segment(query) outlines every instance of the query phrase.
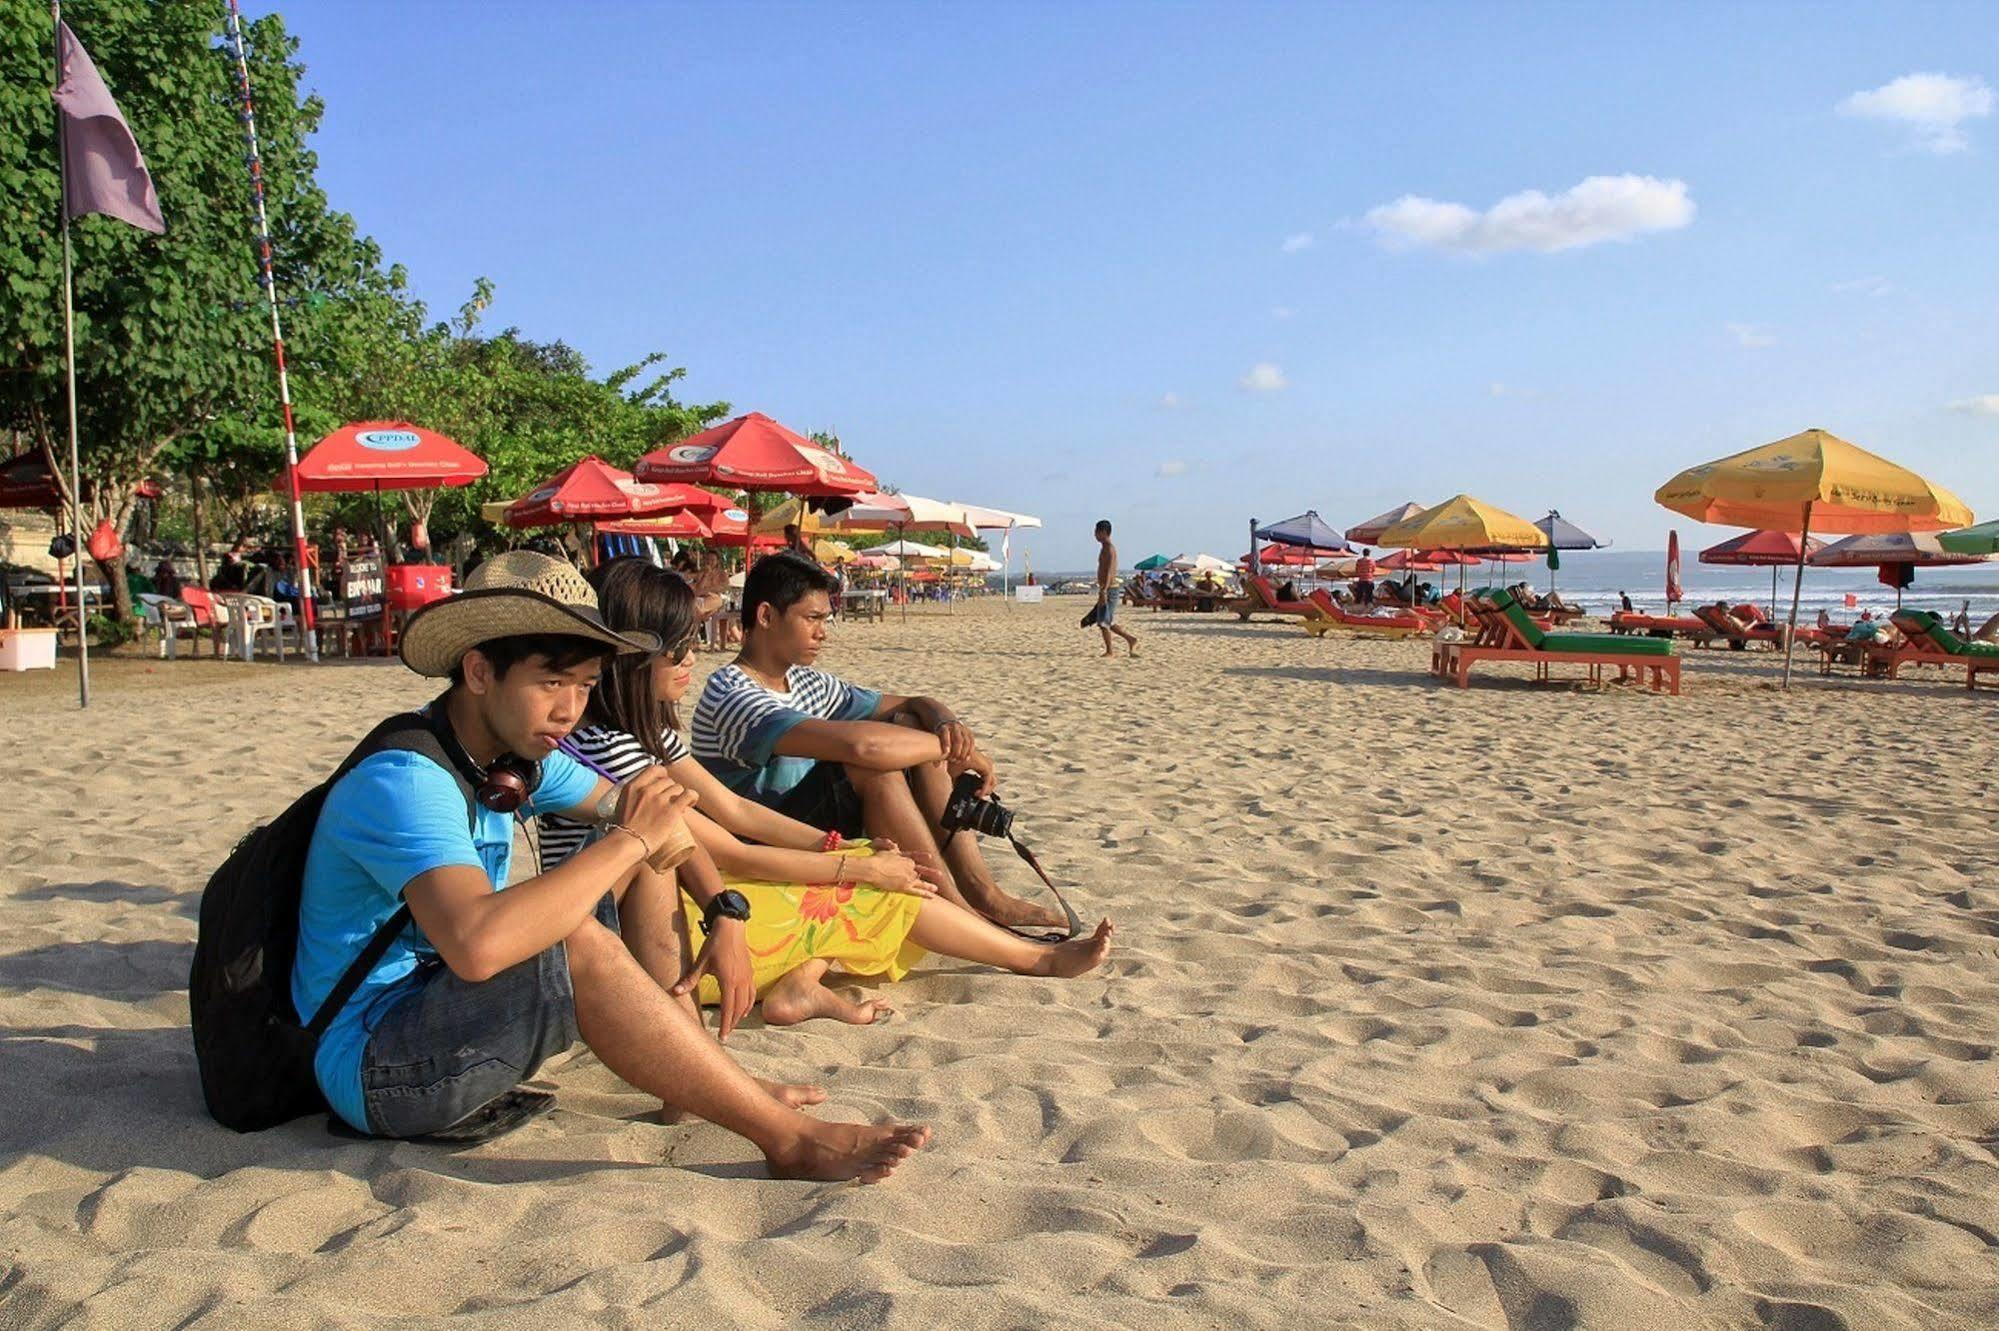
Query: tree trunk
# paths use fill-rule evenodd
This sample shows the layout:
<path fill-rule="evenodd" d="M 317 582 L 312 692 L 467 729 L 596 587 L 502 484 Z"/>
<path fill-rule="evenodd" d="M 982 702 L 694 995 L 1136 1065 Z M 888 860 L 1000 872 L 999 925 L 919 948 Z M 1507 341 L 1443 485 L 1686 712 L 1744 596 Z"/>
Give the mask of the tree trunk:
<path fill-rule="evenodd" d="M 207 559 L 203 507 L 203 484 L 200 476 L 193 476 L 191 480 L 192 506 L 192 520 L 198 583 L 204 588 L 208 586 L 209 578 Z"/>

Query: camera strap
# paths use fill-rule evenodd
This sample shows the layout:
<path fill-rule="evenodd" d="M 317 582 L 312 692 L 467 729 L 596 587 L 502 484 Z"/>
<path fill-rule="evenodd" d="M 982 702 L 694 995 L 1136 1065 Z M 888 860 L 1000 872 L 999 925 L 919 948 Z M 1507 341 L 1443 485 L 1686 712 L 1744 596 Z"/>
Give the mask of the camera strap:
<path fill-rule="evenodd" d="M 1009 832 L 1006 838 L 1017 854 L 1034 872 L 1054 896 L 1066 917 L 1066 933 L 1049 933 L 1038 935 L 1009 927 L 1009 931 L 1038 942 L 1053 943 L 1077 938 L 1083 931 L 1082 921 L 1046 872 L 1030 848 Z"/>

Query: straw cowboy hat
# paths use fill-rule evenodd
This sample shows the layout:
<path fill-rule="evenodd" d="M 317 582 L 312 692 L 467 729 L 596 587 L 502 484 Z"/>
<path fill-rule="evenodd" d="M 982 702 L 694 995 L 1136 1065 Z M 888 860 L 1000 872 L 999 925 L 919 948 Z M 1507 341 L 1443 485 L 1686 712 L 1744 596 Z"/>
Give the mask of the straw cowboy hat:
<path fill-rule="evenodd" d="M 466 579 L 461 593 L 425 606 L 409 619 L 399 647 L 403 662 L 422 676 L 446 677 L 468 650 L 493 639 L 532 635 L 562 635 L 596 640 L 619 652 L 657 653 L 662 645 L 657 635 L 642 632 L 618 633 L 604 624 L 593 587 L 566 561 L 523 549 L 500 553 L 479 566 Z"/>

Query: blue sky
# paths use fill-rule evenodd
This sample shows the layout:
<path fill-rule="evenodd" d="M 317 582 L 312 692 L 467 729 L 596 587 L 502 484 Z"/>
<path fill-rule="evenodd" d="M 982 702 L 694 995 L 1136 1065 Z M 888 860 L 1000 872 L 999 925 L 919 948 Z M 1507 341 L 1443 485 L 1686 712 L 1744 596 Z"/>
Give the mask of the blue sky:
<path fill-rule="evenodd" d="M 1679 467 L 1820 425 L 1951 485 L 1984 517 L 1999 515 L 1999 281 L 1993 217 L 1999 203 L 1999 27 L 1976 5 L 1543 6 L 523 4 L 306 0 L 281 7 L 328 112 L 318 143 L 323 184 L 444 312 L 483 274 L 499 286 L 490 324 L 568 340 L 604 370 L 658 349 L 689 369 L 685 395 L 765 411 L 799 429 L 836 428 L 857 459 L 908 491 L 1039 513 L 1050 527 L 1025 539 L 1041 569 L 1081 567 L 1094 517 L 1113 517 L 1127 557 L 1192 548 L 1239 554 L 1250 515 L 1273 520 L 1311 506 L 1342 527 L 1408 498 L 1431 503 L 1462 489 L 1530 518 L 1553 506 L 1627 548 L 1660 548 L 1672 519 L 1649 495 Z M 1684 540 L 1723 536 L 1679 521 Z"/>

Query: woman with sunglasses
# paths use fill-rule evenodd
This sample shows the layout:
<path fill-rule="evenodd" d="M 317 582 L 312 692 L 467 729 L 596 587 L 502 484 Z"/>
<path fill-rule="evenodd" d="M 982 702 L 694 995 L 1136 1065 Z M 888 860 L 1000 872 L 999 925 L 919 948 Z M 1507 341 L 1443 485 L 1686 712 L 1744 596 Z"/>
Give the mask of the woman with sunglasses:
<path fill-rule="evenodd" d="M 853 1004 L 822 983 L 835 964 L 852 977 L 900 979 L 926 950 L 1029 975 L 1074 977 L 1097 967 L 1108 953 L 1112 929 L 1106 920 L 1090 935 L 1056 945 L 1026 940 L 935 894 L 936 869 L 918 863 L 887 842 L 852 844 L 732 792 L 695 760 L 679 730 L 676 707 L 691 686 L 698 613 L 696 595 L 684 578 L 640 558 L 607 561 L 590 574 L 604 619 L 613 629 L 642 627 L 670 645 L 655 658 L 625 657 L 606 667 L 580 727 L 564 742 L 572 754 L 614 781 L 625 781 L 652 763 L 662 763 L 699 801 L 686 817 L 687 827 L 750 906 L 747 939 L 766 1023 L 783 1026 L 819 1016 L 868 1025 L 893 1009 L 879 999 Z M 540 848 L 544 871 L 581 847 L 595 829 L 544 816 Z M 700 945 L 698 916 L 683 914 L 690 933 L 681 955 L 695 956 Z M 716 1001 L 714 980 L 702 978 L 702 1002 Z"/>

